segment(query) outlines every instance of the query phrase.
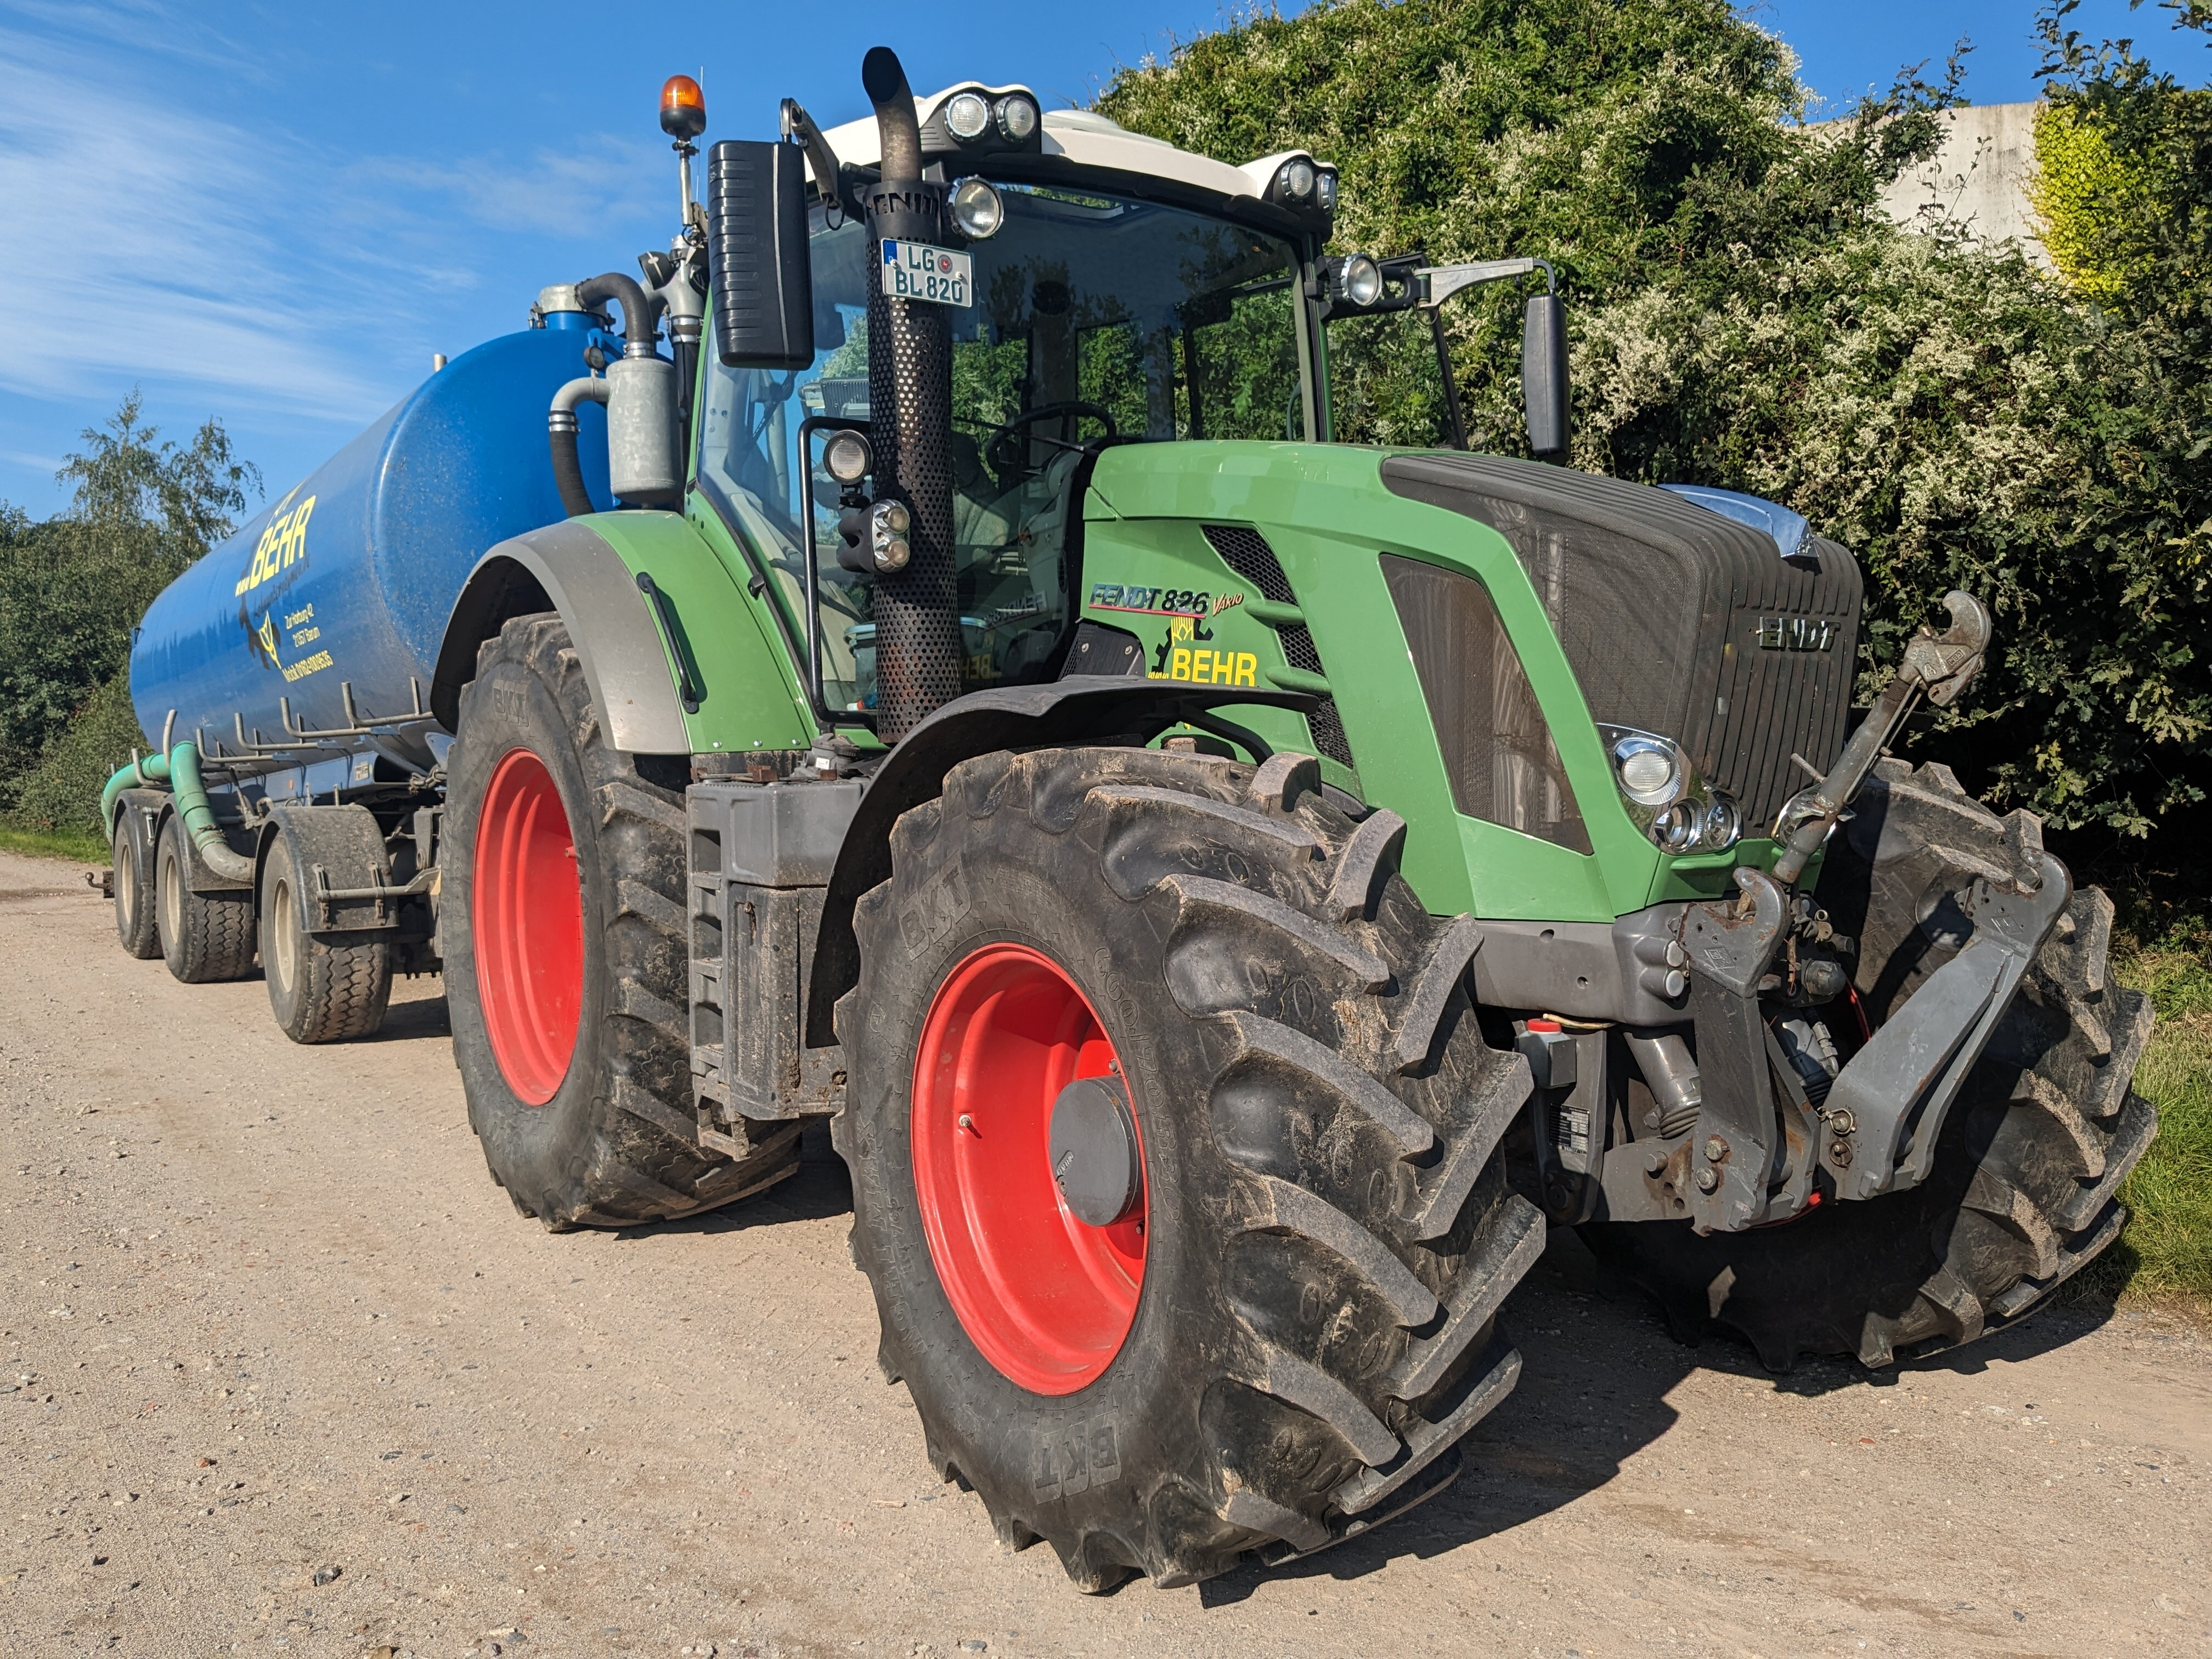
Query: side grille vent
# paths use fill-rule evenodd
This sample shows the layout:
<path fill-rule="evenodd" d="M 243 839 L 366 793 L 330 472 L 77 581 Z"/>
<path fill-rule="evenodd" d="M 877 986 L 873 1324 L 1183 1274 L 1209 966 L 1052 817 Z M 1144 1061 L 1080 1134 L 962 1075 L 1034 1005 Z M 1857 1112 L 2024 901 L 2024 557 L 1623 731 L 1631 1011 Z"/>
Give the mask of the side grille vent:
<path fill-rule="evenodd" d="M 1255 530 L 1243 526 L 1208 525 L 1202 526 L 1204 537 L 1223 562 L 1255 589 L 1264 600 L 1280 605 L 1297 605 L 1295 593 L 1273 549 Z M 1316 751 L 1349 769 L 1355 768 L 1352 750 L 1333 696 L 1322 694 L 1319 706 L 1306 718 Z M 1302 622 L 1277 628 L 1288 665 L 1301 672 L 1326 678 L 1320 653 L 1309 629 Z"/>

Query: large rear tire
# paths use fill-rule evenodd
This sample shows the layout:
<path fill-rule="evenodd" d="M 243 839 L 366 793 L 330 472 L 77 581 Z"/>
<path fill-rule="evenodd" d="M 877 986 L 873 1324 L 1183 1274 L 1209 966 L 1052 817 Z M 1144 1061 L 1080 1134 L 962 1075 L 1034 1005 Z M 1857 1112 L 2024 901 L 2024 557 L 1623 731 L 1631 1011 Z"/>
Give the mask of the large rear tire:
<path fill-rule="evenodd" d="M 166 820 L 158 842 L 155 881 L 160 945 L 168 969 L 179 981 L 192 984 L 234 981 L 246 977 L 252 971 L 256 944 L 253 896 L 249 889 L 198 893 L 191 888 L 196 863 L 181 816 L 173 812 Z"/>
<path fill-rule="evenodd" d="M 513 619 L 480 653 L 477 677 L 462 693 L 459 735 L 449 757 L 441 933 L 457 1065 L 489 1168 L 520 1209 L 555 1230 L 630 1225 L 699 1212 L 753 1193 L 796 1170 L 799 1125 L 775 1125 L 745 1158 L 734 1161 L 698 1146 L 690 1070 L 684 761 L 630 755 L 608 746 L 578 658 L 557 615 Z"/>
<path fill-rule="evenodd" d="M 1526 1062 L 1485 1043 L 1462 981 L 1478 936 L 1471 921 L 1431 918 L 1395 871 L 1401 821 L 1379 811 L 1357 825 L 1322 801 L 1310 759 L 1279 756 L 1263 768 L 1129 748 L 988 754 L 953 769 L 940 799 L 905 814 L 892 835 L 892 877 L 860 902 L 860 982 L 838 1008 L 853 1081 L 835 1136 L 854 1175 L 854 1256 L 876 1292 L 884 1370 L 909 1386 L 937 1471 L 979 1491 L 1005 1543 L 1049 1540 L 1079 1588 L 1103 1590 L 1135 1570 L 1176 1585 L 1224 1571 L 1249 1550 L 1279 1559 L 1336 1542 L 1437 1492 L 1457 1470 L 1456 1441 L 1511 1389 L 1521 1360 L 1496 1329 L 1497 1307 L 1543 1249 L 1542 1218 L 1507 1188 L 1496 1144 L 1528 1092 Z M 1106 1201 L 1053 1151 L 1053 1112 L 1079 1094 L 1129 1176 Z"/>

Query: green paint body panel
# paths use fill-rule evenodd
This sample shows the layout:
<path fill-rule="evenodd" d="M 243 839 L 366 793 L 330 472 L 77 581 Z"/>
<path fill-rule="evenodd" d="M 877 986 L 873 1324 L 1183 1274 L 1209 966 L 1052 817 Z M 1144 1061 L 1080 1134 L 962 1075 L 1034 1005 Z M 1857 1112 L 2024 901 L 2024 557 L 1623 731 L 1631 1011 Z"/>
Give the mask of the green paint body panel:
<path fill-rule="evenodd" d="M 647 574 L 671 600 L 690 647 L 694 672 L 704 692 L 696 712 L 684 715 L 693 753 L 805 748 L 815 736 L 790 659 L 775 637 L 773 624 L 746 591 L 747 570 L 726 538 L 706 535 L 697 520 L 668 513 L 622 513 L 594 515 L 585 520 L 635 574 Z M 668 663 L 672 685 L 678 678 L 672 655 Z"/>
<path fill-rule="evenodd" d="M 1391 493 L 1378 471 L 1389 451 L 1305 443 L 1180 442 L 1120 445 L 1100 454 L 1085 498 L 1079 616 L 1138 635 L 1152 675 L 1222 686 L 1325 691 L 1334 697 L 1357 768 L 1322 760 L 1325 779 L 1407 819 L 1404 872 L 1431 910 L 1502 919 L 1603 922 L 1662 901 L 1722 896 L 1737 864 L 1771 865 L 1773 843 L 1748 840 L 1732 854 L 1666 859 L 1627 816 L 1577 683 L 1521 563 L 1501 535 L 1469 518 Z M 1587 854 L 1459 812 L 1381 563 L 1385 554 L 1431 563 L 1480 580 L 1498 609 L 1548 724 L 1592 847 Z M 796 648 L 803 620 L 789 615 L 751 552 L 696 492 L 685 513 L 599 514 L 589 522 L 633 573 L 647 573 L 675 605 L 705 696 L 686 720 L 695 752 L 805 748 L 817 734 Z M 1275 552 L 1297 602 L 1269 602 L 1220 559 L 1203 533 L 1207 524 L 1256 529 Z M 1225 711 L 1275 748 L 1316 748 L 1303 716 L 1255 706 Z M 1301 621 L 1310 631 L 1325 672 L 1318 677 L 1288 662 L 1279 629 Z M 882 745 L 858 726 L 843 733 L 866 750 Z"/>
<path fill-rule="evenodd" d="M 1100 455 L 1086 502 L 1082 613 L 1091 620 L 1135 632 L 1146 646 L 1148 672 L 1171 678 L 1243 684 L 1244 656 L 1257 657 L 1257 684 L 1320 690 L 1288 665 L 1273 622 L 1302 620 L 1311 633 L 1356 763 L 1356 773 L 1324 760 L 1323 776 L 1408 821 L 1404 871 L 1431 909 L 1503 919 L 1606 921 L 1665 900 L 1716 896 L 1729 890 L 1737 862 L 1771 863 L 1771 843 L 1748 842 L 1733 854 L 1667 860 L 1627 816 L 1577 683 L 1524 570 L 1503 536 L 1469 518 L 1395 495 L 1379 476 L 1388 450 L 1297 444 L 1186 442 L 1120 446 Z M 1592 845 L 1589 855 L 1457 812 L 1405 636 L 1379 564 L 1385 554 L 1433 563 L 1480 580 L 1496 605 L 1547 719 Z M 1206 524 L 1251 526 L 1273 548 L 1297 599 L 1297 609 L 1264 604 L 1214 552 L 1201 531 Z M 1237 711 L 1269 744 L 1312 750 L 1303 720 L 1273 710 Z M 1169 615 L 1196 590 L 1208 599 L 1204 619 Z M 1115 587 L 1139 589 L 1150 605 L 1095 602 Z"/>

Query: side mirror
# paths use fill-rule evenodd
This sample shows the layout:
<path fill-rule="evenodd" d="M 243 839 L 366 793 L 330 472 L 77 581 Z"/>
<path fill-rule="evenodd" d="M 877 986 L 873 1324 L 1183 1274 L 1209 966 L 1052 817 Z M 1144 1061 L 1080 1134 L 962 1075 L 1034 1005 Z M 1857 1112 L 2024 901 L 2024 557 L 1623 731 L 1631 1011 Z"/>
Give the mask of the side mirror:
<path fill-rule="evenodd" d="M 1532 452 L 1539 457 L 1559 454 L 1568 449 L 1569 364 L 1564 305 L 1556 294 L 1548 293 L 1528 299 L 1525 310 L 1521 376 L 1527 433 Z"/>
<path fill-rule="evenodd" d="M 799 370 L 811 366 L 815 349 L 804 150 L 797 145 L 777 142 L 726 140 L 714 143 L 709 153 L 707 234 L 717 349 L 725 367 Z"/>

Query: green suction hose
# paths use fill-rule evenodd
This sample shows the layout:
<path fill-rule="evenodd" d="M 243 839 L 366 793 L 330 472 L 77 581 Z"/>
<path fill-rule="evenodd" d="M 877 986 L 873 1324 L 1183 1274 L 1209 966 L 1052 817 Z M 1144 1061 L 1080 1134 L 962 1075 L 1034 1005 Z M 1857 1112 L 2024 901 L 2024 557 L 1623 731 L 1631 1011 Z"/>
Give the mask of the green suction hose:
<path fill-rule="evenodd" d="M 115 823 L 115 803 L 124 789 L 166 783 L 170 787 L 186 831 L 210 872 L 222 879 L 250 884 L 254 876 L 253 860 L 232 851 L 217 825 L 201 777 L 199 756 L 196 744 L 187 741 L 175 744 L 166 755 L 149 756 L 118 769 L 102 789 L 102 817 L 112 838 Z"/>

